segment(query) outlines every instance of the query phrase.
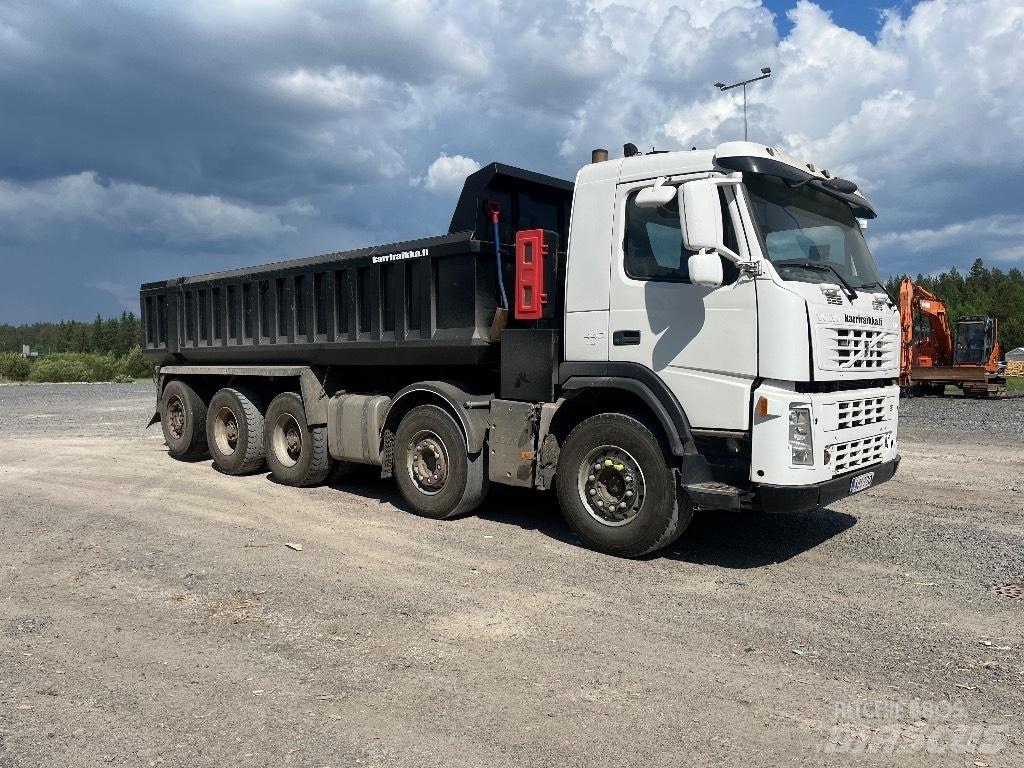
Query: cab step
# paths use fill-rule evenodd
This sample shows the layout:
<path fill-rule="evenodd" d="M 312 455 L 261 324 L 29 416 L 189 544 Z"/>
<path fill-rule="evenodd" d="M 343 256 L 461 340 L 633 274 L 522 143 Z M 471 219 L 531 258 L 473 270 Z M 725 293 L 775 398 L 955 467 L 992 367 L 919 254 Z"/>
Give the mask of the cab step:
<path fill-rule="evenodd" d="M 696 506 L 704 508 L 735 510 L 741 510 L 741 501 L 745 494 L 743 490 L 723 482 L 713 481 L 684 484 L 683 488 Z"/>

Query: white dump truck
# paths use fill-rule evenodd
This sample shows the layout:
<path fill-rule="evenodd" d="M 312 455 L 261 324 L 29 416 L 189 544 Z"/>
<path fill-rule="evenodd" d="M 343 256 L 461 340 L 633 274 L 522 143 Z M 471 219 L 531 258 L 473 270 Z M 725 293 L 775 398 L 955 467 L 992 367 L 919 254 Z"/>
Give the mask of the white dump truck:
<path fill-rule="evenodd" d="M 884 287 L 862 232 L 875 211 L 853 183 L 759 143 L 731 141 L 710 150 L 642 154 L 627 144 L 624 158 L 609 160 L 603 149 L 569 182 L 493 162 L 467 178 L 447 235 L 231 271 L 145 283 L 141 289 L 144 349 L 158 370 L 157 413 L 172 457 L 208 454 L 224 473 L 254 472 L 266 465 L 277 481 L 300 487 L 322 482 L 337 462 L 379 465 L 383 477 L 394 477 L 411 512 L 440 520 L 471 512 L 484 500 L 490 482 L 556 491 L 565 518 L 587 546 L 618 556 L 639 556 L 666 546 L 682 534 L 697 509 L 805 512 L 887 481 L 898 469 L 897 426 L 900 329 L 898 311 Z"/>

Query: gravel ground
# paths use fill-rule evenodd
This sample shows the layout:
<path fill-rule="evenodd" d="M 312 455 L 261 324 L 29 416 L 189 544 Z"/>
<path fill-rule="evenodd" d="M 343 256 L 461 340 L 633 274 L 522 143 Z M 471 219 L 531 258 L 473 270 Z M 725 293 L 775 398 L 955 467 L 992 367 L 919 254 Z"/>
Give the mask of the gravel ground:
<path fill-rule="evenodd" d="M 1018 766 L 1024 764 L 1023 602 L 998 595 L 993 586 L 1024 582 L 1023 461 L 1017 440 L 1024 401 L 913 400 L 903 405 L 902 470 L 892 482 L 808 515 L 701 514 L 673 550 L 642 561 L 617 560 L 579 548 L 568 533 L 549 495 L 498 490 L 473 517 L 443 524 L 403 513 L 392 484 L 364 473 L 353 480 L 304 491 L 275 485 L 263 473 L 235 479 L 213 472 L 208 461 L 176 462 L 167 457 L 157 428 L 143 431 L 153 403 L 151 387 L 138 385 L 0 386 L 0 768 L 75 766 L 577 766 L 781 765 Z"/>
<path fill-rule="evenodd" d="M 904 438 L 916 441 L 934 441 L 946 443 L 974 443 L 997 444 L 1020 447 L 1024 442 L 1024 395 L 1013 393 L 1008 398 L 987 400 L 964 398 L 960 396 L 936 397 L 918 397 L 901 400 L 901 415 L 900 433 Z"/>

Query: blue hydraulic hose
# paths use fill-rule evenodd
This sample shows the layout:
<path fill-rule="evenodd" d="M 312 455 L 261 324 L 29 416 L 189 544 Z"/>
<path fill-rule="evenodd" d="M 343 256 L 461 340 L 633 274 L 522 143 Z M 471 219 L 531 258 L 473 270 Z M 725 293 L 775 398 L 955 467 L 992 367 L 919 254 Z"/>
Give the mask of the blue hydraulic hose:
<path fill-rule="evenodd" d="M 508 301 L 503 279 L 503 273 L 501 259 L 499 228 L 499 224 L 496 216 L 493 221 L 495 249 L 496 255 L 496 263 L 498 282 L 502 303 L 502 308 L 508 310 Z"/>

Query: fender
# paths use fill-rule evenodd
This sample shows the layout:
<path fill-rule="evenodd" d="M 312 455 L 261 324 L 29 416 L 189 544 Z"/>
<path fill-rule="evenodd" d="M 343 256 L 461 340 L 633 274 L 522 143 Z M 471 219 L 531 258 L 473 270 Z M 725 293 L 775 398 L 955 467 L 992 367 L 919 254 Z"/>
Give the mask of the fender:
<path fill-rule="evenodd" d="M 299 379 L 300 389 L 307 422 L 310 426 L 326 425 L 328 397 L 325 385 L 327 378 L 327 370 L 319 367 L 282 365 L 213 365 L 189 364 L 187 365 L 168 365 L 160 368 L 157 390 L 157 412 L 150 421 L 146 428 L 159 421 L 159 403 L 166 380 L 170 377 L 184 378 L 190 376 L 213 376 L 227 378 L 245 376 L 264 378 L 274 378 L 295 377 Z"/>
<path fill-rule="evenodd" d="M 570 392 L 592 387 L 600 387 L 627 391 L 641 398 L 655 415 L 668 439 L 671 452 L 676 456 L 685 456 L 698 454 L 689 421 L 679 402 L 664 382 L 650 369 L 637 363 L 625 362 L 566 362 L 559 366 L 559 377 L 562 388 Z"/>
<path fill-rule="evenodd" d="M 400 414 L 411 400 L 426 396 L 427 400 L 438 397 L 447 403 L 449 409 L 460 425 L 466 437 L 468 452 L 471 455 L 478 453 L 483 449 L 488 423 L 487 417 L 488 409 L 467 407 L 467 403 L 473 401 L 490 401 L 493 397 L 493 393 L 483 394 L 470 394 L 457 385 L 447 381 L 425 381 L 409 385 L 398 392 L 392 400 L 384 420 L 384 429 L 398 427 L 393 422 L 393 414 Z M 401 402 L 403 407 L 398 407 Z"/>

